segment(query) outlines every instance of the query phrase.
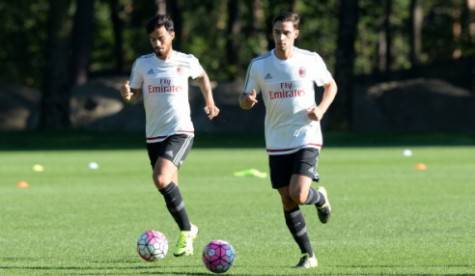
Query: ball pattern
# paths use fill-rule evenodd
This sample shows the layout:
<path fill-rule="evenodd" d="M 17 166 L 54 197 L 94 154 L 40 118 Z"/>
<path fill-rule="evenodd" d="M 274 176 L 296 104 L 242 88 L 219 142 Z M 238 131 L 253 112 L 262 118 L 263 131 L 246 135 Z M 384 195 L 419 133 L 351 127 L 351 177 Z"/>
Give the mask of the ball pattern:
<path fill-rule="evenodd" d="M 235 257 L 235 251 L 231 244 L 226 241 L 220 240 L 213 240 L 205 246 L 203 251 L 202 258 L 204 265 L 211 271 L 215 273 L 221 273 L 225 272 L 230 269 L 234 261 Z"/>
<path fill-rule="evenodd" d="M 140 257 L 147 261 L 153 261 L 159 259 L 163 259 L 166 255 L 168 251 L 168 242 L 164 234 L 158 231 L 152 230 L 148 230 L 143 233 L 138 239 L 137 244 L 137 251 Z"/>

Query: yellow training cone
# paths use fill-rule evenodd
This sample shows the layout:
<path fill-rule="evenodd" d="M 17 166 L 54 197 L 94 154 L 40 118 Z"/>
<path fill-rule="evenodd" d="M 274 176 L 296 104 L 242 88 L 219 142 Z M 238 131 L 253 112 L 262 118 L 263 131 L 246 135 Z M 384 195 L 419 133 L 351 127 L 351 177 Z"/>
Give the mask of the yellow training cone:
<path fill-rule="evenodd" d="M 43 166 L 39 164 L 35 164 L 34 166 L 33 164 L 33 168 L 32 166 L 33 171 L 38 172 L 42 172 L 44 171 L 44 167 Z"/>

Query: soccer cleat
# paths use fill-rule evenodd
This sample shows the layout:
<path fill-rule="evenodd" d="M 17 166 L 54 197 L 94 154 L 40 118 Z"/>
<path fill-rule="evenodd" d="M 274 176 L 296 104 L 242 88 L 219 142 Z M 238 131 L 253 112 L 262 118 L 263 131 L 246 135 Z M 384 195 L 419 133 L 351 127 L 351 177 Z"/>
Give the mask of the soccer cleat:
<path fill-rule="evenodd" d="M 318 266 L 318 261 L 315 255 L 314 254 L 311 258 L 308 254 L 304 254 L 300 259 L 295 268 L 301 268 L 306 269 L 313 268 Z"/>
<path fill-rule="evenodd" d="M 331 207 L 329 199 L 327 193 L 326 189 L 323 186 L 316 189 L 323 195 L 324 199 L 324 204 L 320 206 L 316 206 L 317 210 L 317 212 L 320 222 L 324 224 L 327 223 L 330 218 L 331 214 Z"/>
<path fill-rule="evenodd" d="M 175 249 L 174 253 L 173 253 L 175 257 L 185 256 L 189 256 L 193 255 L 193 242 L 196 237 L 197 237 L 198 231 L 198 227 L 192 224 L 191 223 L 191 227 L 190 231 L 181 231 L 178 238 Z"/>

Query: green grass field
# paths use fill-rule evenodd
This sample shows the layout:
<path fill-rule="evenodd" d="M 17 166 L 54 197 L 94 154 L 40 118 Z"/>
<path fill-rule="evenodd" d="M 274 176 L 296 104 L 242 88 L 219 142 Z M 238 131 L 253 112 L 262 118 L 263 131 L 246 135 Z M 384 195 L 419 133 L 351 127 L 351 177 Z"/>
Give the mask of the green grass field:
<path fill-rule="evenodd" d="M 136 239 L 145 229 L 156 229 L 166 234 L 172 249 L 177 236 L 177 228 L 167 212 L 161 197 L 151 182 L 151 173 L 144 149 L 70 150 L 0 151 L 0 275 L 134 275 L 145 274 L 168 275 L 209 275 L 201 261 L 201 250 L 211 239 L 223 239 L 232 243 L 238 253 L 235 263 L 227 275 L 270 275 L 335 274 L 354 275 L 475 274 L 475 146 L 435 147 L 413 147 L 413 157 L 403 157 L 401 147 L 331 147 L 324 149 L 320 163 L 322 182 L 328 189 L 334 211 L 331 221 L 326 225 L 319 224 L 314 207 L 303 206 L 309 233 L 321 265 L 315 270 L 305 271 L 292 269 L 300 255 L 285 225 L 278 194 L 270 188 L 269 180 L 250 177 L 234 177 L 232 172 L 250 168 L 268 171 L 266 154 L 262 148 L 194 148 L 180 172 L 180 184 L 191 220 L 201 228 L 195 247 L 195 256 L 175 259 L 170 252 L 165 259 L 150 263 L 142 261 L 136 253 Z M 17 189 L 16 182 L 23 179 L 31 185 L 28 189 Z M 419 171 L 414 168 L 417 161 L 427 164 L 429 170 Z M 45 172 L 34 172 L 31 167 L 37 163 L 45 167 Z M 98 171 L 87 168 L 91 160 L 100 164 Z"/>

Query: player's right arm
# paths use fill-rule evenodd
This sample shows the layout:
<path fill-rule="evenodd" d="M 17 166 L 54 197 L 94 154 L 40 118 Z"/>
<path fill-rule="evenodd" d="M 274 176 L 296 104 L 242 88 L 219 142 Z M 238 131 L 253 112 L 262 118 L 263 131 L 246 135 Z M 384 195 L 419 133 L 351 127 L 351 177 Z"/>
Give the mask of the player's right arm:
<path fill-rule="evenodd" d="M 254 105 L 258 102 L 256 98 L 257 94 L 256 89 L 259 90 L 259 88 L 256 79 L 256 66 L 253 66 L 253 61 L 251 61 L 246 74 L 243 91 L 245 91 L 240 95 L 239 100 L 239 104 L 242 109 L 247 110 L 248 110 L 254 107 Z"/>
<path fill-rule="evenodd" d="M 240 95 L 239 102 L 240 107 L 245 110 L 249 110 L 250 109 L 258 102 L 256 98 L 257 94 L 255 89 L 251 89 L 253 90 L 249 93 L 243 93 Z"/>
<path fill-rule="evenodd" d="M 127 80 L 122 83 L 120 90 L 121 95 L 125 102 L 131 103 L 136 102 L 136 101 L 141 95 L 141 89 L 139 89 L 131 88 L 130 85 L 129 80 Z"/>

